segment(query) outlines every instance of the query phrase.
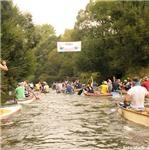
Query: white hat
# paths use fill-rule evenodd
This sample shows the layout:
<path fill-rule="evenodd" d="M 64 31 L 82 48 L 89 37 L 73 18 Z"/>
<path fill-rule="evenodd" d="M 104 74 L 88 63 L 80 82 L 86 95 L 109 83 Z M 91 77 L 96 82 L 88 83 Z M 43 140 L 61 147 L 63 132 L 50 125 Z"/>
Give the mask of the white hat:
<path fill-rule="evenodd" d="M 104 81 L 103 84 L 107 84 L 107 81 Z"/>
<path fill-rule="evenodd" d="M 146 76 L 145 75 L 144 80 L 148 80 L 148 77 Z"/>

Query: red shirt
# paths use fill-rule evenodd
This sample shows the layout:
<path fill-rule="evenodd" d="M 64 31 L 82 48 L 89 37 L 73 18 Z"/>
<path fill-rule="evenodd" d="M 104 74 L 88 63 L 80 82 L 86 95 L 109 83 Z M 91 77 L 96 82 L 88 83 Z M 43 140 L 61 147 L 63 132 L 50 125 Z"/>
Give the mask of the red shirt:
<path fill-rule="evenodd" d="M 147 89 L 148 92 L 149 90 L 149 80 L 147 80 L 143 82 L 142 85 L 143 86 Z"/>

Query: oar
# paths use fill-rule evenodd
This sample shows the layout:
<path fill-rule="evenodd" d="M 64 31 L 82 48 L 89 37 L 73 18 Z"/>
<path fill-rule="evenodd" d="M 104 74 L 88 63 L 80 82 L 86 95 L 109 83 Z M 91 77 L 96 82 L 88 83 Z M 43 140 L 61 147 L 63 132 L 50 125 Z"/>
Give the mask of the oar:
<path fill-rule="evenodd" d="M 30 92 L 35 96 L 36 100 L 39 100 L 40 98 L 36 96 L 34 92 L 32 90 L 28 91 Z"/>
<path fill-rule="evenodd" d="M 19 104 L 18 103 L 16 99 L 14 95 L 14 99 L 13 99 L 15 104 Z"/>
<path fill-rule="evenodd" d="M 78 91 L 78 95 L 81 95 L 83 91 L 83 89 L 82 89 Z"/>

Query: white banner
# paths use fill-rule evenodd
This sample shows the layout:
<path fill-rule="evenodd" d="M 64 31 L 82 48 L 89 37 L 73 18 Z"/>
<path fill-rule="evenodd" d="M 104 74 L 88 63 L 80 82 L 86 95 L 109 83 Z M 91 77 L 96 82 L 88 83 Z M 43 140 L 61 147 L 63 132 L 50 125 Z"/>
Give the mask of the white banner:
<path fill-rule="evenodd" d="M 81 41 L 76 41 L 78 42 L 57 42 L 57 51 L 60 52 L 76 52 L 81 51 Z"/>

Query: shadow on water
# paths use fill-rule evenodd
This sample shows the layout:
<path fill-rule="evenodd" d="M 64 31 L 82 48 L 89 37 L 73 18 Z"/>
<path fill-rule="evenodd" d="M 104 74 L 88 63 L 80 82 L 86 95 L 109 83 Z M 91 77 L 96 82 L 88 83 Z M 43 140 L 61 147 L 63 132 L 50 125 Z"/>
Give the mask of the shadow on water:
<path fill-rule="evenodd" d="M 42 101 L 37 101 L 33 103 L 23 107 L 23 110 L 19 113 L 11 120 L 11 124 L 7 124 L 2 127 L 2 135 L 1 144 L 3 150 L 98 150 L 103 149 L 108 150 L 112 149 L 117 150 L 126 149 L 130 148 L 131 150 L 137 146 L 141 148 L 141 146 L 146 147 L 149 145 L 149 128 L 127 121 L 119 116 L 116 110 L 116 106 L 113 100 L 110 98 L 90 97 L 74 95 L 56 94 L 53 90 L 48 94 L 42 96 Z"/>

